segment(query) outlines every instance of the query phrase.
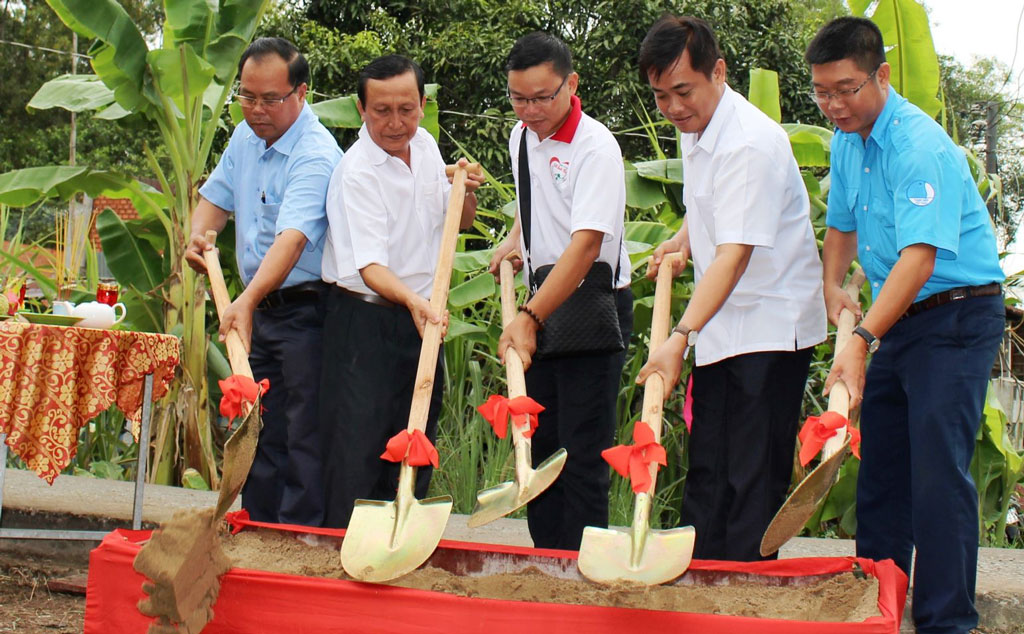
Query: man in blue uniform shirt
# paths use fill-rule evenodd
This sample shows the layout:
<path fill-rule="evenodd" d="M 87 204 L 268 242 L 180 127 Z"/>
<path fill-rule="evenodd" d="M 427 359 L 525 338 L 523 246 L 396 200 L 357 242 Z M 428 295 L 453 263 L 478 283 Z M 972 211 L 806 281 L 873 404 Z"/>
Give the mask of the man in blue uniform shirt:
<path fill-rule="evenodd" d="M 839 288 L 855 254 L 867 274 L 874 300 L 851 341 L 836 358 L 825 389 L 843 379 L 855 407 L 861 400 L 862 459 L 857 486 L 857 554 L 877 560 L 891 558 L 909 575 L 915 547 L 913 618 L 918 632 L 969 632 L 979 620 L 974 605 L 978 535 L 977 493 L 969 469 L 990 373 L 1004 326 L 1000 266 L 991 222 L 962 152 L 936 122 L 889 87 L 890 74 L 879 29 L 869 19 L 845 17 L 830 22 L 814 37 L 805 56 L 812 70 L 813 98 L 838 129 L 832 141 L 831 178 L 823 258 L 825 299 L 829 317 L 835 323 L 843 306 L 859 311 Z M 942 522 L 934 522 L 935 510 L 941 509 Z M 867 354 L 873 354 L 864 382 Z"/>
<path fill-rule="evenodd" d="M 320 526 L 323 516 L 323 503 L 318 405 L 318 390 L 321 362 L 324 284 L 320 280 L 320 267 L 327 224 L 325 201 L 330 177 L 342 154 L 334 139 L 305 102 L 309 72 L 307 61 L 291 43 L 280 38 L 260 38 L 249 46 L 240 60 L 240 80 L 235 98 L 246 120 L 237 126 L 216 168 L 200 190 L 201 197 L 192 217 L 192 232 L 186 258 L 194 269 L 206 271 L 201 252 L 212 247 L 204 238 L 206 230 L 222 231 L 230 214 L 235 214 L 237 263 L 246 288 L 221 317 L 221 334 L 235 328 L 250 352 L 249 360 L 255 379 L 269 378 L 271 389 L 263 399 L 264 415 L 257 453 L 242 493 L 242 504 L 255 520 Z"/>

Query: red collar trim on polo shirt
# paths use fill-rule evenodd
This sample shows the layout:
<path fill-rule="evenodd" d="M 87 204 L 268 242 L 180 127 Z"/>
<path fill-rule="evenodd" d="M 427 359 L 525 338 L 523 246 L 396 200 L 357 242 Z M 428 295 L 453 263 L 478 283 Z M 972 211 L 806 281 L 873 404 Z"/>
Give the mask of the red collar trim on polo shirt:
<path fill-rule="evenodd" d="M 570 101 L 571 107 L 570 112 L 567 118 L 560 128 L 549 138 L 566 143 L 571 143 L 582 117 L 581 101 L 576 95 L 572 95 Z M 526 128 L 526 123 L 524 122 L 521 127 Z"/>

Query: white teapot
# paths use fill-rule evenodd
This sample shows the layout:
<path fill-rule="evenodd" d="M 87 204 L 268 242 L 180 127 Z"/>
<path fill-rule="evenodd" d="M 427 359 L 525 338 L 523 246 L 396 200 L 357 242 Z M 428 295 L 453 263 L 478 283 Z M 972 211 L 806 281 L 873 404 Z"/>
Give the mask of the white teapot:
<path fill-rule="evenodd" d="M 122 321 L 126 315 L 126 308 L 123 303 L 117 303 L 112 306 L 99 302 L 91 301 L 76 305 L 66 302 L 72 316 L 84 318 L 75 326 L 91 328 L 106 329 Z M 117 315 L 117 308 L 120 308 L 120 316 Z"/>

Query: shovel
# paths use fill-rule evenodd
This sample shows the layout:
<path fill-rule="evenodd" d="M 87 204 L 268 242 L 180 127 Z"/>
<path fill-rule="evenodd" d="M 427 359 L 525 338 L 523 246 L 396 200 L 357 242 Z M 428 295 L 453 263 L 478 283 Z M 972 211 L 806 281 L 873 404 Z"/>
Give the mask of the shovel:
<path fill-rule="evenodd" d="M 837 430 L 835 435 L 827 440 L 822 449 L 822 460 L 793 491 L 776 514 L 763 535 L 759 553 L 766 557 L 778 551 L 783 545 L 800 532 L 836 481 L 840 467 L 851 450 L 850 438 L 846 427 Z M 837 381 L 830 391 L 827 410 L 849 417 L 849 391 L 843 381 Z M 836 356 L 844 348 L 852 335 L 856 319 L 853 312 L 845 309 L 840 312 L 835 348 Z M 863 271 L 857 268 L 843 289 L 856 303 L 865 278 Z"/>
<path fill-rule="evenodd" d="M 421 565 L 435 550 L 441 538 L 453 505 L 452 498 L 448 495 L 418 500 L 414 493 L 416 467 L 409 465 L 407 455 L 401 463 L 397 492 L 395 501 L 356 500 L 341 549 L 341 562 L 346 573 L 359 580 L 377 582 L 387 581 L 406 574 Z M 448 173 L 454 176 L 444 223 L 440 250 L 431 293 L 430 307 L 435 313 L 442 314 L 446 307 L 465 193 L 466 172 L 481 173 L 479 164 L 471 164 L 464 167 L 448 166 Z M 425 432 L 435 376 L 435 370 L 442 338 L 442 324 L 428 321 L 423 330 L 421 348 L 407 428 L 409 432 Z"/>
<path fill-rule="evenodd" d="M 139 602 L 140 612 L 158 618 L 149 631 L 153 633 L 168 631 L 199 632 L 213 616 L 212 607 L 219 593 L 219 577 L 232 566 L 221 548 L 217 527 L 243 486 L 254 458 L 261 424 L 259 396 L 254 403 L 243 402 L 243 422 L 225 444 L 221 484 L 216 507 L 195 512 L 180 512 L 161 526 L 139 552 L 133 564 L 134 568 L 153 581 L 142 586 L 148 597 Z M 203 252 L 213 296 L 219 314 L 223 315 L 230 303 L 216 249 Z M 253 378 L 243 342 L 235 330 L 230 330 L 226 337 L 226 345 L 233 373 Z M 216 232 L 210 231 L 206 233 L 207 242 L 216 243 Z M 172 630 L 171 624 L 178 624 L 178 630 Z"/>
<path fill-rule="evenodd" d="M 696 532 L 692 526 L 663 530 L 650 529 L 649 520 L 655 490 L 658 465 L 652 461 L 649 468 L 651 482 L 647 490 L 636 494 L 632 526 L 628 529 L 589 527 L 584 529 L 578 562 L 581 573 L 592 581 L 605 584 L 626 582 L 653 585 L 668 582 L 685 572 L 691 561 Z M 659 269 L 656 285 L 650 340 L 651 354 L 668 338 L 673 260 L 679 258 L 680 254 L 672 254 L 665 257 Z M 665 387 L 661 376 L 655 372 L 649 376 L 644 386 L 642 420 L 653 430 L 655 443 L 660 441 L 662 411 Z"/>
<path fill-rule="evenodd" d="M 476 508 L 468 520 L 468 527 L 478 527 L 510 513 L 523 506 L 550 486 L 561 473 L 567 457 L 566 449 L 561 448 L 539 466 L 536 470 L 532 468 L 531 439 L 524 436 L 519 425 L 511 424 L 515 455 L 515 480 L 502 483 L 478 492 Z M 514 274 L 511 262 L 506 259 L 500 263 L 500 279 L 503 326 L 507 326 L 515 316 L 515 295 L 513 278 Z M 508 388 L 509 399 L 527 395 L 522 361 L 519 354 L 510 346 L 505 353 L 505 363 Z"/>
<path fill-rule="evenodd" d="M 254 459 L 259 435 L 262 425 L 259 408 L 250 403 L 243 403 L 243 421 L 225 444 L 222 468 L 222 479 L 215 512 L 215 521 L 223 517 L 242 489 Z M 222 317 L 231 303 L 219 261 L 218 250 L 212 249 L 203 253 L 211 289 L 218 315 Z M 233 329 L 228 331 L 225 341 L 232 373 L 245 376 L 250 379 L 254 379 L 248 360 L 248 354 L 238 333 Z M 207 231 L 206 240 L 213 245 L 216 241 L 216 231 Z"/>

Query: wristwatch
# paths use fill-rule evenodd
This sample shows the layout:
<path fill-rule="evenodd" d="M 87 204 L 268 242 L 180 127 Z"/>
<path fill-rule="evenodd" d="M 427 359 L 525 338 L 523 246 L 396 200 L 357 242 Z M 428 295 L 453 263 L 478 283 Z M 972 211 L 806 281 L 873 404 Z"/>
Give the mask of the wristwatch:
<path fill-rule="evenodd" d="M 861 326 L 857 326 L 852 332 L 865 340 L 867 344 L 867 352 L 873 354 L 880 348 L 880 339 Z"/>
<path fill-rule="evenodd" d="M 679 325 L 678 325 L 673 328 L 672 332 L 680 334 L 686 339 L 686 343 L 688 348 L 694 347 L 697 341 L 698 331 Z"/>

